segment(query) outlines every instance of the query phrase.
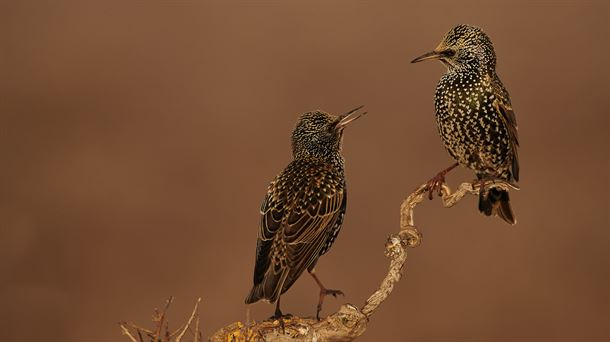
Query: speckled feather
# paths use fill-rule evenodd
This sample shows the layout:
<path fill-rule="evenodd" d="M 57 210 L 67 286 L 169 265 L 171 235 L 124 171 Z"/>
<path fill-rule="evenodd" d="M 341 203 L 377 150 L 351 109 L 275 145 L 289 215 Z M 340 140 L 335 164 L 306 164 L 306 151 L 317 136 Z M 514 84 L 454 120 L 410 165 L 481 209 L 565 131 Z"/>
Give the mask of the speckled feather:
<path fill-rule="evenodd" d="M 443 142 L 449 153 L 458 163 L 475 171 L 479 179 L 490 178 L 499 178 L 512 182 L 519 181 L 519 175 L 517 123 L 511 104 L 509 95 L 495 71 L 496 63 L 496 56 L 491 42 L 487 35 L 479 28 L 467 25 L 458 25 L 447 33 L 435 51 L 441 54 L 440 60 L 447 66 L 447 73 L 442 76 L 436 90 L 435 101 L 436 116 L 439 132 Z M 502 201 L 481 197 L 480 210 L 488 216 L 496 213 L 511 224 L 516 223 L 508 201 L 508 192 Z M 498 210 L 497 205 L 505 206 Z"/>
<path fill-rule="evenodd" d="M 340 119 L 324 112 L 317 111 L 304 114 L 300 119 L 293 133 L 293 153 L 294 159 L 271 183 L 261 207 L 261 218 L 257 244 L 254 277 L 254 285 L 245 303 L 252 303 L 262 299 L 273 302 L 293 284 L 306 269 L 312 270 L 320 256 L 327 252 L 332 245 L 340 230 L 346 208 L 347 199 L 344 172 L 344 162 L 340 153 L 342 131 L 336 133 L 333 128 Z"/>

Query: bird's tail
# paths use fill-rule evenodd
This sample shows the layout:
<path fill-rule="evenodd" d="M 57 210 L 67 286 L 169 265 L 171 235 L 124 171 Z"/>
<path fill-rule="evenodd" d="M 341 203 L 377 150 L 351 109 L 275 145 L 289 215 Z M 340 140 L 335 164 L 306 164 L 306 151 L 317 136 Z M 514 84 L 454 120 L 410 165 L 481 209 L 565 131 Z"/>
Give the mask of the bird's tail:
<path fill-rule="evenodd" d="M 493 187 L 488 190 L 486 195 L 483 191 L 479 197 L 479 208 L 480 212 L 487 216 L 498 216 L 509 224 L 514 225 L 516 220 L 510 205 L 509 195 L 508 191 L 498 188 Z"/>
<path fill-rule="evenodd" d="M 272 303 L 276 301 L 281 293 L 281 290 L 285 281 L 287 273 L 285 269 L 278 273 L 274 273 L 271 269 L 265 275 L 261 282 L 257 284 L 255 283 L 252 288 L 249 294 L 245 299 L 245 303 L 248 304 L 254 303 L 260 300 L 266 300 Z"/>

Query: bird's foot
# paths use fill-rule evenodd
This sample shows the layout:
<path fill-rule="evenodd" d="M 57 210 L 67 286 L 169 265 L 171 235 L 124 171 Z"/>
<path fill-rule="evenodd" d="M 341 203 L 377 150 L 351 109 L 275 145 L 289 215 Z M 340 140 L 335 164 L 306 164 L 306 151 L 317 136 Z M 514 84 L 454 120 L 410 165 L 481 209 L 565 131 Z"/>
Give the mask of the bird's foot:
<path fill-rule="evenodd" d="M 438 196 L 441 197 L 442 195 L 442 185 L 445 184 L 445 174 L 444 172 L 440 172 L 426 183 L 426 189 L 428 192 L 428 197 L 430 201 L 431 199 L 432 201 L 434 192 L 436 191 L 438 192 Z"/>
<path fill-rule="evenodd" d="M 290 319 L 294 316 L 291 314 L 284 314 L 280 312 L 279 316 L 277 313 L 269 317 L 268 320 L 278 320 L 282 318 Z"/>
<path fill-rule="evenodd" d="M 291 314 L 283 314 L 280 310 L 276 311 L 274 315 L 270 316 L 268 320 L 273 321 L 278 321 L 278 323 L 282 331 L 282 333 L 285 333 L 285 329 L 286 321 L 290 319 L 294 316 Z"/>
<path fill-rule="evenodd" d="M 426 188 L 428 192 L 428 196 L 429 200 L 432 200 L 434 191 L 438 191 L 438 196 L 442 198 L 442 188 L 445 183 L 445 175 L 460 164 L 455 163 L 447 168 L 441 171 L 435 176 L 426 183 Z"/>
<path fill-rule="evenodd" d="M 331 295 L 336 298 L 337 298 L 338 295 L 345 296 L 343 292 L 339 290 L 335 290 L 331 289 L 321 288 L 320 290 L 319 301 L 317 306 L 316 317 L 317 320 L 320 321 L 320 313 L 322 309 L 322 305 L 325 297 L 329 295 Z"/>

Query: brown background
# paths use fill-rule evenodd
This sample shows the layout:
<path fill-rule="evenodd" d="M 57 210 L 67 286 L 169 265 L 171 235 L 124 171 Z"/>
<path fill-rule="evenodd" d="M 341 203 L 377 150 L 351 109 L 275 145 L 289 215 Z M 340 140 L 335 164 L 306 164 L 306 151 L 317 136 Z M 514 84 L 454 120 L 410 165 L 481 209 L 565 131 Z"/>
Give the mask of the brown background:
<path fill-rule="evenodd" d="M 346 302 L 360 304 L 378 284 L 388 265 L 382 251 L 386 236 L 398 230 L 398 208 L 402 199 L 415 187 L 452 162 L 437 137 L 433 111 L 433 92 L 444 67 L 436 61 L 412 66 L 409 60 L 435 47 L 445 32 L 459 22 L 482 26 L 495 43 L 499 74 L 510 91 L 519 122 L 522 190 L 511 195 L 519 223 L 515 228 L 478 214 L 474 197 L 447 211 L 437 201 L 424 203 L 417 211 L 416 222 L 425 236 L 424 244 L 410 254 L 404 279 L 374 317 L 362 341 L 606 341 L 610 338 L 609 123 L 609 5 L 607 1 L 471 2 L 299 2 L 261 1 L 232 3 L 191 1 L 87 3 L 1 1 L 0 10 L 0 322 L 2 341 L 124 341 L 115 322 L 126 319 L 144 324 L 169 295 L 177 296 L 170 322 L 182 322 L 198 296 L 203 297 L 203 323 L 206 335 L 232 321 L 245 319 L 244 298 L 251 284 L 259 205 L 269 181 L 290 161 L 289 135 L 299 113 L 318 108 L 338 114 L 363 103 L 371 114 L 346 130 L 345 149 L 350 196 L 346 222 L 334 249 L 318 263 L 318 273 L 327 286 L 343 289 L 348 297 L 328 300 L 324 315 Z M 286 313 L 313 315 L 318 287 L 305 275 L 282 299 Z M 254 319 L 269 317 L 274 307 L 259 303 L 250 310 Z M 447 178 L 454 185 L 473 176 L 462 169 Z"/>

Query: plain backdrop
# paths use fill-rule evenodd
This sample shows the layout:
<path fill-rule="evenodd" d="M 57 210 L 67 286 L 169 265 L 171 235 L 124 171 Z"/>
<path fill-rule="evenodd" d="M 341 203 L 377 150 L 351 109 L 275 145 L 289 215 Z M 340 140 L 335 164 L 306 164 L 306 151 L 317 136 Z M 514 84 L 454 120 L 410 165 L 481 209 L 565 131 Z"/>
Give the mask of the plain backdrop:
<path fill-rule="evenodd" d="M 416 223 L 424 236 L 423 244 L 409 255 L 403 279 L 373 317 L 362 341 L 602 341 L 610 340 L 609 121 L 609 52 L 610 4 L 606 1 L 410 1 L 398 2 L 376 1 L 0 1 L 0 6 L 0 324 L 3 340 L 67 342 L 126 341 L 116 323 L 125 319 L 147 326 L 154 310 L 171 295 L 176 297 L 168 322 L 175 327 L 185 321 L 197 297 L 202 297 L 202 323 L 206 337 L 225 324 L 246 319 L 245 297 L 251 285 L 260 204 L 270 180 L 291 160 L 289 135 L 299 114 L 316 108 L 338 114 L 364 103 L 369 114 L 346 129 L 344 151 L 350 198 L 345 223 L 333 249 L 318 262 L 318 274 L 327 287 L 343 289 L 347 297 L 327 300 L 323 316 L 347 302 L 360 305 L 379 283 L 388 266 L 382 250 L 387 236 L 398 230 L 399 204 L 413 189 L 453 162 L 437 137 L 432 95 L 444 68 L 438 61 L 412 65 L 408 61 L 434 48 L 448 29 L 461 22 L 481 26 L 496 45 L 499 75 L 510 92 L 520 128 L 521 191 L 510 193 L 518 224 L 513 227 L 478 214 L 474 196 L 444 210 L 437 199 L 417 207 Z M 315 283 L 305 274 L 282 299 L 284 312 L 314 316 L 318 292 Z M 251 317 L 261 320 L 273 314 L 273 305 L 251 305 Z M 447 177 L 451 186 L 474 178 L 472 173 L 462 168 Z"/>

